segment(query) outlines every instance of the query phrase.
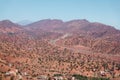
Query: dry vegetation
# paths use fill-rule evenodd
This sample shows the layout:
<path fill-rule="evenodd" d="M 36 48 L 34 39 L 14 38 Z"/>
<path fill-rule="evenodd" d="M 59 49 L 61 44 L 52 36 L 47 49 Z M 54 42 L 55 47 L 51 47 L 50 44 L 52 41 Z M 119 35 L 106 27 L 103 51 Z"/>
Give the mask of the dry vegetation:
<path fill-rule="evenodd" d="M 72 21 L 64 23 L 64 22 L 59 21 L 55 20 L 45 21 L 43 20 L 40 24 L 33 29 L 33 27 L 31 30 L 31 25 L 25 28 L 19 27 L 13 23 L 9 21 L 3 23 L 3 21 L 0 22 L 0 76 L 0 80 L 40 80 L 37 78 L 43 78 L 47 79 L 49 78 L 51 79 L 56 78 L 55 74 L 62 74 L 58 76 L 56 77 L 60 79 L 62 75 L 62 78 L 67 79 L 71 78 L 72 79 L 71 75 L 77 74 L 89 77 L 98 77 L 114 79 L 119 79 L 120 75 L 120 41 L 119 43 L 120 38 L 118 34 L 120 34 L 118 30 L 116 30 L 116 34 L 114 28 L 107 29 L 108 33 L 106 32 L 102 37 L 102 32 L 98 32 L 96 29 L 97 33 L 91 31 L 92 29 L 87 28 L 88 24 L 90 27 L 92 24 L 85 20 L 79 21 Z M 4 24 L 7 28 L 5 29 L 11 29 L 12 26 L 12 30 L 4 30 L 1 27 Z M 46 30 L 49 25 L 51 26 L 54 25 L 51 29 L 50 31 Z M 113 31 L 113 35 L 109 37 L 110 32 L 108 31 Z M 42 29 L 39 25 L 45 26 L 47 27 L 43 29 Z M 77 32 L 75 33 L 76 32 L 70 29 L 73 28 L 74 27 Z M 101 28 L 100 24 L 95 24 L 92 26 L 96 26 L 100 25 Z M 64 27 L 69 29 L 68 31 L 64 29 Z M 80 28 L 79 32 L 78 33 L 78 28 Z M 105 25 L 102 25 L 105 29 Z M 13 27 L 17 27 L 17 31 L 16 28 Z M 85 31 L 88 30 L 88 32 Z M 62 32 L 60 31 L 63 30 Z"/>

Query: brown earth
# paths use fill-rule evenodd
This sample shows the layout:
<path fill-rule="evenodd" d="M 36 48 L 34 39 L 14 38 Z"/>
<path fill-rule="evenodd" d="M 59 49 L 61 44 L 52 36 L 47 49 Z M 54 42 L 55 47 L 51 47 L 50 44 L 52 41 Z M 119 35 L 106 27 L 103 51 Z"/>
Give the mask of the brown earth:
<path fill-rule="evenodd" d="M 119 79 L 120 75 L 120 31 L 110 26 L 99 23 L 92 23 L 84 19 L 85 20 L 76 20 L 65 22 L 64 22 L 60 20 L 44 20 L 33 23 L 26 26 L 21 26 L 12 22 L 8 20 L 2 21 L 0 21 L 0 79 L 5 80 L 9 80 L 13 79 L 14 80 L 18 79 L 29 80 L 37 80 L 38 77 L 42 75 L 49 77 L 54 75 L 55 74 L 61 74 L 67 76 L 73 75 L 74 74 L 78 74 L 83 75 L 89 77 L 108 77 L 114 80 L 115 80 Z"/>

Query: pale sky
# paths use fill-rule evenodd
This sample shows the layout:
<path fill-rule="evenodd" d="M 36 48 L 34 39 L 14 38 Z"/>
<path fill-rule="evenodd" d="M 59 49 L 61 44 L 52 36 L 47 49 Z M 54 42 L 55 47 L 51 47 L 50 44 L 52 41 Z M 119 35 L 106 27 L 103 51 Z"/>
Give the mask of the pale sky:
<path fill-rule="evenodd" d="M 103 23 L 109 25 L 111 25 L 119 29 L 120 29 L 120 0 L 0 0 L 0 20 L 4 20 L 8 19 L 14 22 L 18 22 L 24 20 L 28 20 L 35 21 L 43 19 L 60 19 L 64 21 L 67 21 L 75 19 L 86 19 L 92 22 L 98 22 Z"/>

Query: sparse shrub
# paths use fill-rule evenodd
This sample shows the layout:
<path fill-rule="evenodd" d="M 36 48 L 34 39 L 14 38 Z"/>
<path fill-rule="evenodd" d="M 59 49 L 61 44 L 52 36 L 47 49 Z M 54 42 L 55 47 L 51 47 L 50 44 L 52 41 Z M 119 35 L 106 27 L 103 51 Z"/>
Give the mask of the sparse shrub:
<path fill-rule="evenodd" d="M 54 74 L 54 76 L 62 76 L 62 74 Z"/>
<path fill-rule="evenodd" d="M 85 76 L 79 75 L 80 74 L 75 74 L 72 76 L 79 80 L 87 80 L 89 79 Z"/>

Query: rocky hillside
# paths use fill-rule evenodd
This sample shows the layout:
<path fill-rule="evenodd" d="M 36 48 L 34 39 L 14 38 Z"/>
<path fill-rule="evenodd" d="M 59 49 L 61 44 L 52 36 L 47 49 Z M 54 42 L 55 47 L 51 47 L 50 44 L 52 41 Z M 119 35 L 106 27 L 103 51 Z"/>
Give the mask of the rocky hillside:
<path fill-rule="evenodd" d="M 8 20 L 2 21 L 0 21 L 0 79 L 3 80 L 36 80 L 50 80 L 58 78 L 63 79 L 61 80 L 65 79 L 69 80 L 74 78 L 76 80 L 79 78 L 75 76 L 82 75 L 81 77 L 89 80 L 89 79 L 102 80 L 108 80 L 113 79 L 111 80 L 119 79 L 120 75 L 120 31 L 110 26 L 99 23 L 94 22 L 90 22 L 84 19 L 82 20 L 74 20 L 66 22 L 64 22 L 60 20 L 54 20 L 46 19 L 48 20 L 43 20 L 35 22 L 26 26 L 21 26 L 12 22 Z M 86 77 L 82 76 L 87 76 L 87 79 Z"/>

